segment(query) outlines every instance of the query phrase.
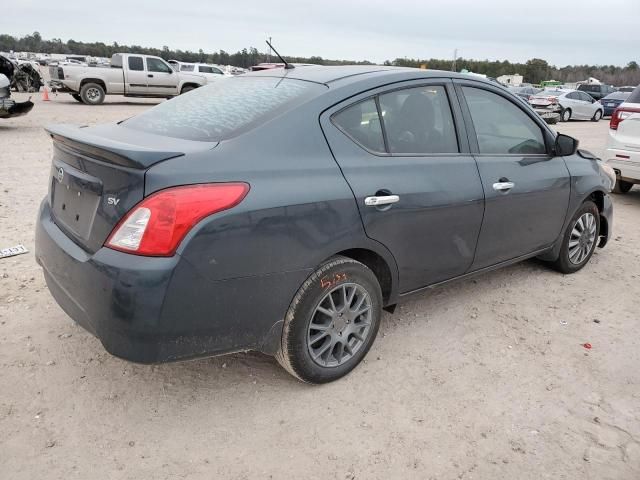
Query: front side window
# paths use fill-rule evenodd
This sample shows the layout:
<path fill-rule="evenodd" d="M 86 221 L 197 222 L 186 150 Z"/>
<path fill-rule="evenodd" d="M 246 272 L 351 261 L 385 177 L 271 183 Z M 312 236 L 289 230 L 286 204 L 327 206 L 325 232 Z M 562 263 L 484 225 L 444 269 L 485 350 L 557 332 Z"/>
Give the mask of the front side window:
<path fill-rule="evenodd" d="M 512 102 L 497 94 L 483 89 L 472 87 L 463 87 L 464 96 L 470 112 L 478 141 L 480 154 L 546 154 L 546 149 L 542 129 L 522 110 Z"/>
<path fill-rule="evenodd" d="M 350 106 L 340 111 L 332 117 L 332 122 L 357 143 L 367 149 L 374 152 L 385 152 L 383 135 L 375 100 L 369 99 Z"/>
<path fill-rule="evenodd" d="M 129 70 L 136 71 L 143 71 L 144 69 L 143 61 L 142 57 L 128 57 L 128 66 Z"/>
<path fill-rule="evenodd" d="M 147 71 L 152 72 L 167 73 L 171 73 L 172 69 L 161 60 L 156 58 L 147 57 Z"/>
<path fill-rule="evenodd" d="M 386 132 L 389 152 L 393 154 L 422 154 L 455 153 L 459 152 L 454 121 L 444 86 L 422 86 L 422 87 L 399 90 L 380 95 L 379 99 L 381 112 Z"/>

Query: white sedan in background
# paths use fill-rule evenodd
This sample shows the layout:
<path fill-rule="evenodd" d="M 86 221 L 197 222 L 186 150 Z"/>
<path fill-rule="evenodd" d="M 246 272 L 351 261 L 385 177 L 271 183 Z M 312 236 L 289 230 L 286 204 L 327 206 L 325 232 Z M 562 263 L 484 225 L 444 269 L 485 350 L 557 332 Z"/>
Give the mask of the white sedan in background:
<path fill-rule="evenodd" d="M 173 60 L 169 60 L 169 63 L 175 71 L 192 73 L 197 74 L 206 78 L 208 82 L 214 81 L 218 79 L 223 78 L 226 76 L 232 76 L 222 67 L 217 65 L 201 63 L 193 63 L 181 62 Z"/>
<path fill-rule="evenodd" d="M 609 126 L 609 137 L 607 147 L 605 151 L 605 163 L 611 166 L 616 174 L 616 183 L 613 191 L 617 193 L 626 193 L 636 184 L 640 184 L 640 86 L 638 86 L 628 98 L 612 114 Z"/>
<path fill-rule="evenodd" d="M 547 115 L 556 113 L 560 115 L 560 120 L 565 122 L 573 119 L 599 121 L 603 116 L 604 110 L 603 106 L 586 93 L 577 90 L 559 89 L 546 89 L 529 98 L 529 103 L 543 118 Z"/>

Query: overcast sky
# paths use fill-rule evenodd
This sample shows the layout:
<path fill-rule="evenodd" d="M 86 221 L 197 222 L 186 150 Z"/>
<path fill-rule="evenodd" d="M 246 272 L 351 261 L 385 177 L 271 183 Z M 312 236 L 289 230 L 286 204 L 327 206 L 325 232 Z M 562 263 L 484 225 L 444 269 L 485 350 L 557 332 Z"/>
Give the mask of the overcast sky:
<path fill-rule="evenodd" d="M 173 49 L 215 51 L 222 49 L 232 53 L 244 47 L 254 46 L 265 52 L 264 39 L 272 35 L 274 45 L 282 54 L 296 56 L 320 55 L 324 58 L 381 61 L 398 57 L 425 58 L 452 58 L 455 47 L 463 58 L 521 61 L 536 57 L 545 59 L 558 66 L 570 64 L 606 64 L 625 65 L 632 60 L 640 61 L 640 0 L 563 0 L 542 2 L 518 0 L 452 0 L 445 2 L 421 0 L 324 0 L 309 2 L 302 0 L 217 0 L 157 0 L 150 2 L 111 0 L 100 2 L 66 0 L 62 2 L 19 0 L 13 1 L 0 17 L 0 32 L 19 36 L 37 31 L 46 39 L 57 38 L 159 47 L 166 45 Z"/>

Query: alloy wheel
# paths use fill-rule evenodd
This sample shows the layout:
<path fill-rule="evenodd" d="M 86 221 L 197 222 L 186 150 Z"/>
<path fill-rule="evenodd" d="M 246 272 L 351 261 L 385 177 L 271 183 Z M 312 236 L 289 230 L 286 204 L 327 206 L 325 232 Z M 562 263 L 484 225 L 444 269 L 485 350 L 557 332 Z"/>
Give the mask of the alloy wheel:
<path fill-rule="evenodd" d="M 587 212 L 580 216 L 572 228 L 568 245 L 568 256 L 571 263 L 575 265 L 581 264 L 588 256 L 594 247 L 596 238 L 596 219 L 592 213 Z"/>
<path fill-rule="evenodd" d="M 363 287 L 354 283 L 346 283 L 338 286 L 327 293 L 319 302 L 312 316 L 307 335 L 307 345 L 311 357 L 316 364 L 325 367 L 335 367 L 343 364 L 353 357 L 364 344 L 371 329 L 372 319 L 372 308 L 371 297 Z"/>

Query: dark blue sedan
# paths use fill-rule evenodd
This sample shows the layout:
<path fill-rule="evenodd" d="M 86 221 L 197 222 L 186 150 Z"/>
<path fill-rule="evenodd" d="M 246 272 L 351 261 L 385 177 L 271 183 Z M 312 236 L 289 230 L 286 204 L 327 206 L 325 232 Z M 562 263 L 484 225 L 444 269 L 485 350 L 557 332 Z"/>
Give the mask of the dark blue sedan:
<path fill-rule="evenodd" d="M 131 361 L 150 363 L 250 350 L 273 354 L 290 373 L 307 383 L 326 383 L 346 375 L 362 360 L 374 342 L 384 309 L 390 311 L 409 294 L 537 256 L 565 275 L 579 271 L 612 234 L 612 204 L 608 194 L 615 181 L 615 171 L 581 149 L 574 138 L 552 132 L 534 110 L 497 84 L 463 74 L 374 66 L 281 68 L 226 78 L 166 102 L 122 122 L 91 127 L 55 126 L 48 129 L 54 143 L 48 195 L 41 204 L 36 233 L 36 254 L 52 296 L 73 319 L 97 336 L 110 353 Z"/>
<path fill-rule="evenodd" d="M 631 92 L 627 92 L 618 91 L 609 94 L 600 100 L 599 101 L 603 106 L 604 112 L 604 116 L 611 116 L 616 108 L 625 101 L 631 94 Z"/>

